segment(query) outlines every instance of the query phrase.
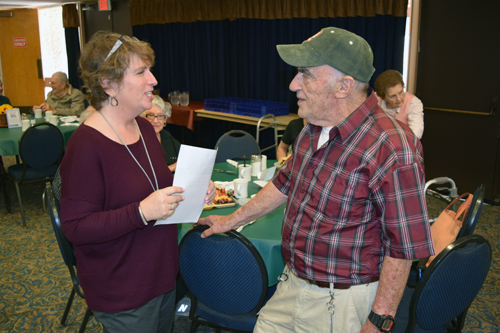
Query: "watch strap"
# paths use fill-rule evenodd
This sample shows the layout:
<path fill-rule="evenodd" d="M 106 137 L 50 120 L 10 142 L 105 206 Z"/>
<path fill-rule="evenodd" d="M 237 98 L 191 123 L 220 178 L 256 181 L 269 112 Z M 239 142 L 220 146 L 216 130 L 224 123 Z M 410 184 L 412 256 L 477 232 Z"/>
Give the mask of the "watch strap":
<path fill-rule="evenodd" d="M 391 332 L 393 331 L 395 327 L 396 321 L 393 316 L 389 315 L 390 314 L 379 315 L 372 311 L 371 311 L 368 317 L 369 320 L 382 332 Z"/>

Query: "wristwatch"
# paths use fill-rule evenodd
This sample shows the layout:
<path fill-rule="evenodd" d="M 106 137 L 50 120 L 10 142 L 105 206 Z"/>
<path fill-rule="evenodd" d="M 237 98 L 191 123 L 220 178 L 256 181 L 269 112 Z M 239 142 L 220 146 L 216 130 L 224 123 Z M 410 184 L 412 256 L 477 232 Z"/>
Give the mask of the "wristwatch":
<path fill-rule="evenodd" d="M 371 311 L 368 317 L 368 318 L 377 328 L 379 330 L 382 332 L 393 332 L 396 322 L 395 318 L 389 314 L 379 315 Z"/>

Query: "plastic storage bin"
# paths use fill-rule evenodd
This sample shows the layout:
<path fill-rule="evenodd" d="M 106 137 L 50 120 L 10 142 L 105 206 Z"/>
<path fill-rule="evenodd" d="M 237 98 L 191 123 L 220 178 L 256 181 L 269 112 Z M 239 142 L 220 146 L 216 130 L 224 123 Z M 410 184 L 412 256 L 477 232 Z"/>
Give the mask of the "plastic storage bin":
<path fill-rule="evenodd" d="M 205 99 L 205 110 L 222 112 L 255 117 L 259 118 L 267 114 L 272 114 L 276 116 L 289 115 L 289 106 L 287 103 L 268 101 L 230 97 L 225 97 L 223 98 L 219 98 Z"/>

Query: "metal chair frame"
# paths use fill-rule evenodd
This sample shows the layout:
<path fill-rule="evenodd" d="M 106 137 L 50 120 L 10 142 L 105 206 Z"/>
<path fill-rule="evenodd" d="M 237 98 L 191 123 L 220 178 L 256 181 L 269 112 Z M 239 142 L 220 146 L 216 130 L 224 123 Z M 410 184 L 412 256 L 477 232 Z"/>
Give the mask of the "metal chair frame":
<path fill-rule="evenodd" d="M 25 217 L 20 189 L 20 185 L 24 183 L 28 183 L 44 181 L 50 181 L 53 179 L 53 175 L 49 176 L 25 179 L 26 173 L 33 169 L 41 169 L 49 167 L 59 164 L 63 154 L 64 148 L 64 139 L 62 134 L 58 128 L 52 124 L 44 122 L 43 123 L 39 123 L 27 129 L 21 137 L 19 144 L 19 155 L 22 161 L 22 172 L 19 178 L 13 176 L 14 170 L 18 173 L 19 164 L 9 167 L 10 178 L 13 182 L 15 186 L 21 213 L 23 227 L 26 228 L 26 217 Z M 57 149 L 47 160 L 40 164 L 35 158 L 25 151 L 25 149 L 32 149 L 32 147 L 27 148 L 34 142 L 38 142 L 38 152 L 46 147 L 48 149 Z M 57 131 L 57 138 L 51 137 L 51 141 L 46 143 L 42 135 L 38 140 L 34 140 L 31 136 L 35 133 L 35 135 L 44 134 L 40 132 L 32 132 L 40 130 L 40 127 L 45 127 L 49 130 Z M 30 140 L 28 145 L 25 140 Z M 54 171 L 54 175 L 57 169 L 57 167 Z"/>
<path fill-rule="evenodd" d="M 62 231 L 59 210 L 59 205 L 53 193 L 52 184 L 47 181 L 45 190 L 46 194 L 47 206 L 56 238 L 64 261 L 69 270 L 73 286 L 71 293 L 66 304 L 64 312 L 61 321 L 61 325 L 65 327 L 67 318 L 76 294 L 83 299 L 85 299 L 84 294 L 79 281 L 76 270 L 76 258 L 72 244 L 67 239 Z M 79 333 L 84 333 L 88 321 L 93 312 L 87 308 L 84 317 L 80 326 Z"/>

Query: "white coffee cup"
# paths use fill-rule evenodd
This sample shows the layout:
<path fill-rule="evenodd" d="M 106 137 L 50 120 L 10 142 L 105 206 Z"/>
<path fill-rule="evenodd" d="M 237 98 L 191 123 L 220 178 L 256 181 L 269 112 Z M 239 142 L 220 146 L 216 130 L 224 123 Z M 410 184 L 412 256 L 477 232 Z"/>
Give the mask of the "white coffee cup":
<path fill-rule="evenodd" d="M 267 156 L 265 155 L 261 155 L 261 170 L 263 170 L 267 169 Z"/>
<path fill-rule="evenodd" d="M 246 165 L 241 164 L 239 165 L 238 166 L 238 177 L 244 179 L 251 180 L 252 166 L 248 164 Z"/>
<path fill-rule="evenodd" d="M 30 120 L 22 120 L 22 131 L 26 131 L 30 126 Z"/>
<path fill-rule="evenodd" d="M 34 109 L 35 118 L 42 118 L 42 110 L 40 109 Z"/>
<path fill-rule="evenodd" d="M 249 180 L 240 178 L 236 178 L 238 179 L 234 179 L 233 184 L 234 182 L 234 191 L 236 198 L 244 198 L 248 197 L 248 184 Z"/>
<path fill-rule="evenodd" d="M 46 121 L 49 121 L 50 123 L 51 118 L 53 115 L 53 111 L 46 111 L 45 113 L 45 117 Z"/>
<path fill-rule="evenodd" d="M 48 120 L 49 120 L 50 123 L 54 125 L 58 125 L 58 117 L 56 116 L 50 116 Z"/>

